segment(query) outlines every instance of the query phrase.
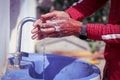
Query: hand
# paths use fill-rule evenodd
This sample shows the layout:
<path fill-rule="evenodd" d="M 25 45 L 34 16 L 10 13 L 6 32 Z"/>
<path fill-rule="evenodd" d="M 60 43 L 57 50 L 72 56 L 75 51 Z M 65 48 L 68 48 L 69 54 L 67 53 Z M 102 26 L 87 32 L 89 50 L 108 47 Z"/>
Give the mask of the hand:
<path fill-rule="evenodd" d="M 61 37 L 73 35 L 76 35 L 80 33 L 81 29 L 82 22 L 77 21 L 71 18 L 64 18 L 66 17 L 57 19 L 50 20 L 46 20 L 46 22 L 44 22 L 40 19 L 38 20 L 33 24 L 34 28 L 32 31 L 33 37 L 32 35 L 32 39 L 35 39 L 40 40 L 47 37 Z"/>
<path fill-rule="evenodd" d="M 47 22 L 45 21 L 47 20 L 60 19 L 63 18 L 70 18 L 69 14 L 63 11 L 59 11 L 55 10 L 51 12 L 43 15 L 41 15 L 41 19 L 43 22 Z"/>

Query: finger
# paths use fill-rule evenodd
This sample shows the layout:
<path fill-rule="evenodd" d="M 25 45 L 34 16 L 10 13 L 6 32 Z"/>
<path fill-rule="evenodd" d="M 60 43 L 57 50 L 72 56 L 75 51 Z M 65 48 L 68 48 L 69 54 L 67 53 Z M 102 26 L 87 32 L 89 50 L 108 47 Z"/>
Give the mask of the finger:
<path fill-rule="evenodd" d="M 55 32 L 55 28 L 44 28 L 46 29 L 41 29 L 41 33 L 47 35 L 48 35 Z"/>
<path fill-rule="evenodd" d="M 44 24 L 40 24 L 40 28 L 42 29 L 49 28 L 53 28 L 55 26 L 50 23 L 42 23 Z"/>
<path fill-rule="evenodd" d="M 38 38 L 38 34 L 35 34 L 31 37 L 33 40 Z"/>
<path fill-rule="evenodd" d="M 31 32 L 33 34 L 39 32 L 40 29 L 37 27 L 36 27 L 32 29 Z"/>
<path fill-rule="evenodd" d="M 34 39 L 39 40 L 43 39 L 44 38 L 46 37 L 44 35 L 36 34 L 35 34 L 31 37 L 34 41 Z"/>
<path fill-rule="evenodd" d="M 57 31 L 57 33 L 53 33 L 48 35 L 48 37 L 50 37 L 57 38 L 62 37 L 62 33 L 58 33 Z"/>
<path fill-rule="evenodd" d="M 42 21 L 43 20 L 40 19 L 36 20 L 33 24 L 34 27 L 36 27 L 40 26 L 41 23 L 42 25 Z"/>
<path fill-rule="evenodd" d="M 63 20 L 49 20 L 45 23 L 47 23 L 46 26 L 48 25 L 52 27 L 59 26 L 61 26 L 62 23 L 62 25 L 66 23 L 67 20 L 65 19 L 61 19 Z"/>
<path fill-rule="evenodd" d="M 42 36 L 37 37 L 36 40 L 40 40 L 45 38 L 45 37 L 41 35 Z"/>
<path fill-rule="evenodd" d="M 56 17 L 55 13 L 53 12 L 49 13 L 46 14 L 42 15 L 41 14 L 41 18 L 43 21 L 50 20 L 52 18 Z"/>

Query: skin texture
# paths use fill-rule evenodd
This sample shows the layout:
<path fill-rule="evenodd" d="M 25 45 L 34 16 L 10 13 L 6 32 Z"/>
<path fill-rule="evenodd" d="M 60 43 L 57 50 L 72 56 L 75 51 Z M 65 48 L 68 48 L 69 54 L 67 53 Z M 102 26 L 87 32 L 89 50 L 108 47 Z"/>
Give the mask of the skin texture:
<path fill-rule="evenodd" d="M 34 27 L 31 32 L 32 32 L 33 36 L 32 35 L 32 39 L 36 39 L 39 40 L 43 39 L 47 37 L 56 37 L 54 38 L 68 36 L 72 35 L 76 35 L 80 33 L 81 29 L 81 27 L 82 23 L 71 18 L 70 17 L 68 14 L 62 11 L 54 11 L 52 12 L 51 12 L 41 16 L 41 19 L 36 20 L 33 25 Z"/>

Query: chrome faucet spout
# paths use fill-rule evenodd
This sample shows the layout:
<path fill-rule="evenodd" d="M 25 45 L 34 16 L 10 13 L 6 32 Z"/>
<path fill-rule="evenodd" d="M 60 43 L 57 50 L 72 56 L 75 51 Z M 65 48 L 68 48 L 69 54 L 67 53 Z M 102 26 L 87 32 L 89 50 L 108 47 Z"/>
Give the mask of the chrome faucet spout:
<path fill-rule="evenodd" d="M 36 20 L 36 18 L 31 17 L 27 17 L 23 19 L 22 19 L 19 24 L 18 26 L 17 33 L 18 36 L 17 37 L 16 50 L 15 54 L 14 55 L 14 60 L 15 58 L 14 62 L 15 66 L 18 66 L 19 67 L 20 62 L 21 58 L 22 57 L 20 57 L 22 53 L 21 50 L 21 45 L 22 35 L 22 31 L 23 25 L 27 22 L 35 22 Z"/>
<path fill-rule="evenodd" d="M 27 22 L 35 22 L 36 20 L 36 18 L 31 17 L 27 17 L 23 19 L 22 19 L 19 24 L 18 27 L 17 33 L 18 31 L 17 35 L 18 34 L 17 40 L 17 44 L 16 49 L 17 47 L 16 51 L 17 50 L 16 52 L 21 52 L 21 45 L 22 35 L 22 31 L 23 25 Z"/>

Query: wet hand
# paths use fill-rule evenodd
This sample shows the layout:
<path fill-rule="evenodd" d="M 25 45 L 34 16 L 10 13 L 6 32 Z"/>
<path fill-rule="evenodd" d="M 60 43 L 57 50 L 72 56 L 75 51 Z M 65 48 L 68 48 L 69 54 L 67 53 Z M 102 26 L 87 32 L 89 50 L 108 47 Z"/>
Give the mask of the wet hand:
<path fill-rule="evenodd" d="M 40 19 L 38 20 L 33 24 L 34 28 L 32 31 L 33 37 L 32 35 L 32 39 L 37 39 L 38 40 L 48 37 L 56 37 L 54 38 L 68 36 L 72 35 L 76 35 L 80 33 L 81 29 L 82 22 L 80 22 L 70 18 L 64 18 L 62 19 L 58 19 L 50 20 L 46 20 L 46 22 L 44 22 L 41 20 Z"/>

